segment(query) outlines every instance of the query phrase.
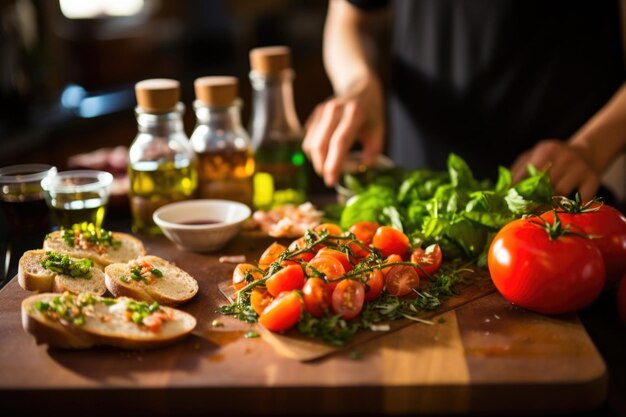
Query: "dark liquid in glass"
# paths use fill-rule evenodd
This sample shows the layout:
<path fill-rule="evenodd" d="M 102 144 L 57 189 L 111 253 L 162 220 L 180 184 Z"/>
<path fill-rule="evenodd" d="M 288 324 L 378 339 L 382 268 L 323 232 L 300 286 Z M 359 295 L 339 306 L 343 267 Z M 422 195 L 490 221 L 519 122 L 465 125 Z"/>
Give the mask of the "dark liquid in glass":
<path fill-rule="evenodd" d="M 46 233 L 50 231 L 49 210 L 43 198 L 37 199 L 21 201 L 10 201 L 0 200 L 2 206 L 9 224 L 9 228 L 12 232 L 35 233 Z"/>

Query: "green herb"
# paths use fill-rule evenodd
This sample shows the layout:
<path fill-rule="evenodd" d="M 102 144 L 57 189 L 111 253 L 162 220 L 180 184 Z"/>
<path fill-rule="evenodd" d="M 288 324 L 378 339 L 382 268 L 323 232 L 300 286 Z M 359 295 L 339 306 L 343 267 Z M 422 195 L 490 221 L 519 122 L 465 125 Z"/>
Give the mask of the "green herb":
<path fill-rule="evenodd" d="M 223 327 L 224 325 L 220 320 L 216 319 L 214 319 L 211 324 L 214 327 Z"/>
<path fill-rule="evenodd" d="M 45 269 L 50 270 L 59 274 L 63 274 L 72 277 L 90 278 L 91 274 L 90 270 L 94 263 L 89 259 L 72 259 L 67 255 L 49 251 L 47 251 L 45 255 L 41 260 L 41 264 Z"/>
<path fill-rule="evenodd" d="M 144 319 L 154 313 L 160 311 L 160 305 L 156 302 L 149 304 L 145 302 L 133 301 L 129 301 L 126 306 L 126 310 L 131 313 L 131 321 L 137 324 L 142 324 Z"/>
<path fill-rule="evenodd" d="M 447 321 L 442 317 L 441 317 L 436 321 L 440 324 L 443 324 Z"/>
<path fill-rule="evenodd" d="M 158 278 L 162 278 L 163 276 L 163 275 L 162 271 L 156 268 L 152 268 L 151 271 L 152 274 Z"/>
<path fill-rule="evenodd" d="M 244 334 L 244 337 L 248 339 L 251 338 L 257 338 L 260 336 L 257 331 L 250 330 Z"/>
<path fill-rule="evenodd" d="M 74 224 L 70 229 L 62 229 L 62 237 L 68 246 L 74 247 L 77 246 L 83 242 L 90 245 L 114 248 L 119 248 L 121 245 L 121 241 L 114 239 L 111 232 L 102 228 L 97 229 L 93 223 L 82 222 L 84 223 Z"/>
<path fill-rule="evenodd" d="M 144 278 L 141 271 L 142 271 L 142 268 L 140 267 L 135 267 L 130 269 L 130 276 L 132 280 L 136 281 L 140 281 L 144 280 Z"/>
<path fill-rule="evenodd" d="M 121 275 L 120 278 L 121 281 L 125 283 L 129 283 L 130 281 L 130 279 L 125 275 Z"/>

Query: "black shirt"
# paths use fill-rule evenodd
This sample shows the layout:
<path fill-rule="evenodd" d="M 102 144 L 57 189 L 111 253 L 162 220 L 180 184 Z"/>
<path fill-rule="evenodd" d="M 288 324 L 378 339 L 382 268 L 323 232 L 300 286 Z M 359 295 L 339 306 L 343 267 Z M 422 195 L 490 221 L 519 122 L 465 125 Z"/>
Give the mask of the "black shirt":
<path fill-rule="evenodd" d="M 408 167 L 427 166 L 438 169 L 444 168 L 448 152 L 456 152 L 466 159 L 479 177 L 495 176 L 499 165 L 510 166 L 517 156 L 541 139 L 553 138 L 566 140 L 609 100 L 624 80 L 625 72 L 620 30 L 620 14 L 618 1 L 444 0 L 396 0 L 391 3 L 394 9 L 392 55 L 389 100 L 389 123 L 390 155 L 398 164 Z M 387 1 L 351 0 L 353 4 L 373 13 Z"/>

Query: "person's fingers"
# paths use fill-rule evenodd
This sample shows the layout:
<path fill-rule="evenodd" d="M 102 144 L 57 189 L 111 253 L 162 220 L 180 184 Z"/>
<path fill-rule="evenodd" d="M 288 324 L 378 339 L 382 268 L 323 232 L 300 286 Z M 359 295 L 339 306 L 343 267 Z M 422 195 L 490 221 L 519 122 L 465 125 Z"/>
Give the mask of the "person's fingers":
<path fill-rule="evenodd" d="M 319 121 L 311 132 L 310 141 L 307 146 L 312 164 L 314 169 L 319 175 L 323 175 L 323 170 L 328 151 L 330 139 L 338 124 L 342 113 L 342 105 L 335 101 L 330 101 L 324 105 Z"/>
<path fill-rule="evenodd" d="M 313 133 L 319 123 L 323 110 L 324 104 L 318 104 L 315 108 L 309 117 L 306 123 L 305 128 L 305 135 L 303 139 L 302 148 L 303 151 L 307 156 L 310 160 L 311 151 L 314 146 L 313 142 L 315 137 Z"/>
<path fill-rule="evenodd" d="M 578 189 L 581 197 L 583 201 L 588 201 L 594 197 L 597 192 L 600 185 L 600 179 L 597 175 L 593 174 L 586 177 Z"/>
<path fill-rule="evenodd" d="M 559 171 L 554 180 L 551 179 L 555 195 L 569 196 L 583 181 L 588 173 L 583 164 L 574 164 L 566 168 L 566 171 Z"/>
<path fill-rule="evenodd" d="M 532 149 L 528 163 L 534 166 L 537 170 L 544 171 L 550 170 L 552 160 L 563 145 L 562 143 L 556 140 L 545 140 L 540 142 Z"/>
<path fill-rule="evenodd" d="M 384 137 L 384 128 L 381 124 L 372 129 L 361 132 L 361 140 L 363 148 L 362 151 L 362 157 L 363 163 L 367 166 L 373 164 L 376 160 L 377 156 L 383 151 Z"/>
<path fill-rule="evenodd" d="M 344 159 L 355 139 L 363 118 L 360 107 L 355 103 L 349 103 L 344 107 L 341 120 L 338 125 L 330 140 L 327 157 L 324 164 L 323 173 L 324 180 L 327 186 L 332 186 L 338 181 Z"/>
<path fill-rule="evenodd" d="M 518 157 L 511 167 L 512 179 L 513 183 L 517 183 L 527 175 L 527 170 L 528 162 L 530 158 L 531 151 L 526 151 Z"/>

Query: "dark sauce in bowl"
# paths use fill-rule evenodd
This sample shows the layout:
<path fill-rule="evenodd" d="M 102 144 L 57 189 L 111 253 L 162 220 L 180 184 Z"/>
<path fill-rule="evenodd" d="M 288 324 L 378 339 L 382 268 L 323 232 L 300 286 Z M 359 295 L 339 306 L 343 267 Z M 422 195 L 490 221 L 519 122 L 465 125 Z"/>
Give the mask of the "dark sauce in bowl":
<path fill-rule="evenodd" d="M 222 222 L 218 220 L 208 219 L 200 219 L 196 220 L 192 220 L 188 221 L 180 222 L 181 225 L 188 225 L 192 226 L 205 225 L 213 225 L 217 224 L 222 223 Z"/>

